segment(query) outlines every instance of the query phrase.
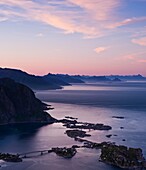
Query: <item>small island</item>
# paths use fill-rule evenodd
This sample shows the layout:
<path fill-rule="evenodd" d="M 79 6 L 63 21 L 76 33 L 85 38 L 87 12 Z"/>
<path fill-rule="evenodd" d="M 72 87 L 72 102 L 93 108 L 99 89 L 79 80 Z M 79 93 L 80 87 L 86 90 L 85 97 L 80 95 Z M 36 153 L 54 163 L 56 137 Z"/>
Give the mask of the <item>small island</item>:
<path fill-rule="evenodd" d="M 65 148 L 61 148 L 57 147 L 58 148 L 52 148 L 53 153 L 54 152 L 59 156 L 61 156 L 65 158 L 72 158 L 77 152 L 77 150 L 73 147 L 69 148 L 63 147 Z"/>
<path fill-rule="evenodd" d="M 112 116 L 112 118 L 119 119 L 124 119 L 126 117 L 120 116 Z"/>
<path fill-rule="evenodd" d="M 66 128 L 77 129 L 75 128 L 81 129 L 96 130 L 111 130 L 112 128 L 111 126 L 102 124 L 103 123 L 99 123 L 93 124 L 95 123 L 81 122 L 76 121 L 78 120 L 73 120 L 63 119 L 61 120 L 56 121 L 60 123 L 60 122 L 64 124 L 62 125 L 66 127 Z"/>
<path fill-rule="evenodd" d="M 75 118 L 70 116 L 65 116 L 66 119 L 77 120 L 79 118 Z"/>
<path fill-rule="evenodd" d="M 68 137 L 74 138 L 79 137 L 83 138 L 86 137 L 90 137 L 91 135 L 86 133 L 86 131 L 78 130 L 66 130 L 66 133 Z"/>
<path fill-rule="evenodd" d="M 121 168 L 126 169 L 133 169 L 137 170 L 138 169 L 142 169 L 146 168 L 146 161 L 142 153 L 142 150 L 139 148 L 129 148 L 125 146 L 118 145 L 112 144 L 111 143 L 109 144 L 103 145 L 101 151 L 101 155 L 100 157 L 102 161 L 108 164 L 114 165 Z"/>

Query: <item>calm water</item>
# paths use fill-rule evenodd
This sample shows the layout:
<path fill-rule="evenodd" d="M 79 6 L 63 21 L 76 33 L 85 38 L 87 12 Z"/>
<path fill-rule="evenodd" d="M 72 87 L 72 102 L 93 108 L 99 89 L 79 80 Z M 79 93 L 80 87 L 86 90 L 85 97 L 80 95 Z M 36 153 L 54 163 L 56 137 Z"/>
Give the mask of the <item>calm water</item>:
<path fill-rule="evenodd" d="M 69 116 L 78 117 L 80 121 L 94 122 L 103 123 L 112 126 L 112 131 L 90 131 L 91 136 L 86 139 L 98 142 L 107 141 L 112 141 L 121 144 L 133 147 L 142 147 L 145 157 L 146 155 L 146 83 L 129 82 L 127 83 L 101 84 L 75 85 L 66 87 L 62 90 L 46 91 L 38 91 L 36 94 L 40 99 L 52 105 L 55 109 L 50 111 L 51 115 L 57 118 L 64 118 L 64 116 Z M 66 136 L 64 133 L 66 129 L 60 124 L 54 124 L 41 127 L 22 127 L 12 128 L 7 131 L 0 129 L 0 151 L 5 152 L 18 153 L 43 149 L 47 149 L 56 146 L 70 146 L 74 144 L 81 144 Z M 15 164 L 0 162 L 2 166 L 1 169 L 10 170 L 49 170 L 66 170 L 68 169 L 73 170 L 77 169 L 92 170 L 118 170 L 118 168 L 107 165 L 98 161 L 100 153 L 100 151 L 92 149 L 78 149 L 78 153 L 70 160 L 59 157 L 54 154 L 49 154 L 27 159 L 21 163 Z M 113 119 L 112 116 L 124 116 L 126 119 Z M 114 134 L 119 136 L 113 136 L 110 138 L 106 138 L 106 134 Z M 124 129 L 119 128 L 124 126 Z M 122 141 L 124 139 L 127 141 Z"/>

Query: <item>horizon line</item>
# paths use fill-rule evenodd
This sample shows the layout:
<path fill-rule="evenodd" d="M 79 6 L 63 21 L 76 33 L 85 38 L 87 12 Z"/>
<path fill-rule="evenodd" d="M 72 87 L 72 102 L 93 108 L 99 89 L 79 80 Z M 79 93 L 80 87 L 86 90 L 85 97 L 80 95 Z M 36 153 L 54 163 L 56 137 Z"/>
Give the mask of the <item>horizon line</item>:
<path fill-rule="evenodd" d="M 101 75 L 95 74 L 97 75 L 93 74 L 94 75 L 86 74 L 80 74 L 76 73 L 78 74 L 72 73 L 74 74 L 66 73 L 52 73 L 48 71 L 48 72 L 49 73 L 40 75 L 32 73 L 31 73 L 28 71 L 24 70 L 20 68 L 6 67 L 0 67 L 0 69 L 7 69 L 19 71 L 29 74 L 29 75 L 40 76 L 40 77 L 43 76 L 50 74 L 55 74 L 55 75 L 59 74 L 73 76 L 92 76 L 90 77 L 95 76 L 106 76 L 104 77 L 109 76 L 139 76 L 146 77 L 146 75 L 140 74 L 141 73 L 133 74 L 101 74 L 103 75 L 99 74 Z"/>

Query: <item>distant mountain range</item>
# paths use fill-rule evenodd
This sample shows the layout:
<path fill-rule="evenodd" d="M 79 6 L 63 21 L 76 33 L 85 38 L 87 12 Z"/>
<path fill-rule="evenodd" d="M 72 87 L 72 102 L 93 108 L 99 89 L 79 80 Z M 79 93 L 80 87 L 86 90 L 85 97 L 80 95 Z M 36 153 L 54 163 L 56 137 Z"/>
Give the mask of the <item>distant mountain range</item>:
<path fill-rule="evenodd" d="M 141 76 L 143 75 L 137 74 L 139 75 L 113 75 L 107 76 L 107 78 L 112 79 L 119 78 L 120 80 L 127 81 L 145 81 L 146 79 L 146 77 Z"/>
<path fill-rule="evenodd" d="M 0 78 L 10 78 L 16 81 L 17 82 L 21 83 L 25 85 L 26 85 L 32 89 L 36 90 L 40 89 L 38 90 L 56 89 L 60 89 L 63 87 L 61 86 L 72 85 L 69 83 L 84 83 L 83 81 L 77 78 L 71 77 L 73 76 L 66 75 L 56 74 L 58 75 L 52 74 L 50 74 L 42 76 L 38 76 L 32 75 L 20 70 L 8 68 L 0 68 Z"/>
<path fill-rule="evenodd" d="M 102 76 L 74 76 L 75 78 L 79 78 L 84 81 L 87 82 L 94 82 L 107 81 L 105 82 L 110 81 L 118 82 L 123 81 L 146 81 L 146 77 L 141 76 L 143 75 L 137 74 L 139 75 L 118 75 Z"/>
<path fill-rule="evenodd" d="M 105 76 L 73 76 L 76 77 L 80 77 L 81 80 L 85 82 L 90 82 L 92 83 L 97 82 L 101 82 L 105 81 L 103 82 L 111 81 L 111 79 L 110 79 Z"/>
<path fill-rule="evenodd" d="M 126 76 L 120 75 L 101 76 L 93 76 L 77 75 L 59 74 L 52 74 L 50 73 L 46 75 L 42 76 L 38 76 L 32 75 L 20 70 L 8 68 L 0 68 L 0 78 L 10 78 L 15 80 L 15 81 L 23 84 L 26 85 L 32 89 L 37 90 L 59 89 L 63 88 L 61 87 L 63 86 L 68 86 L 75 83 L 82 83 L 87 82 L 91 83 L 100 82 L 108 82 L 115 81 L 113 82 L 128 81 L 146 81 L 146 78 L 139 74 L 137 75 L 124 75 Z"/>
<path fill-rule="evenodd" d="M 49 73 L 48 75 L 43 76 L 43 80 L 44 79 L 47 81 L 51 81 L 55 82 L 60 85 L 71 85 L 73 83 L 84 83 L 83 79 L 82 81 L 80 77 L 77 77 L 66 74 L 53 74 Z"/>

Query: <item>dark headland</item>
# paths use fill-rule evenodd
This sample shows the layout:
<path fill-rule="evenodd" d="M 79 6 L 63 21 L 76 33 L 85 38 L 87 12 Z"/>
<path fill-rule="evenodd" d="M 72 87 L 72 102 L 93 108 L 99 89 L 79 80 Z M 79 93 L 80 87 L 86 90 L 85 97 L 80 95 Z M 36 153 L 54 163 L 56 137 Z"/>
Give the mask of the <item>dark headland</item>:
<path fill-rule="evenodd" d="M 44 111 L 47 109 L 47 105 L 43 103 L 38 99 L 35 97 L 34 93 L 31 89 L 24 85 L 16 82 L 14 80 L 7 78 L 3 78 L 1 79 L 0 80 L 0 124 L 5 124 L 24 123 L 31 123 L 35 122 L 42 123 L 49 123 L 54 122 L 55 119 L 53 118 L 46 112 Z"/>

